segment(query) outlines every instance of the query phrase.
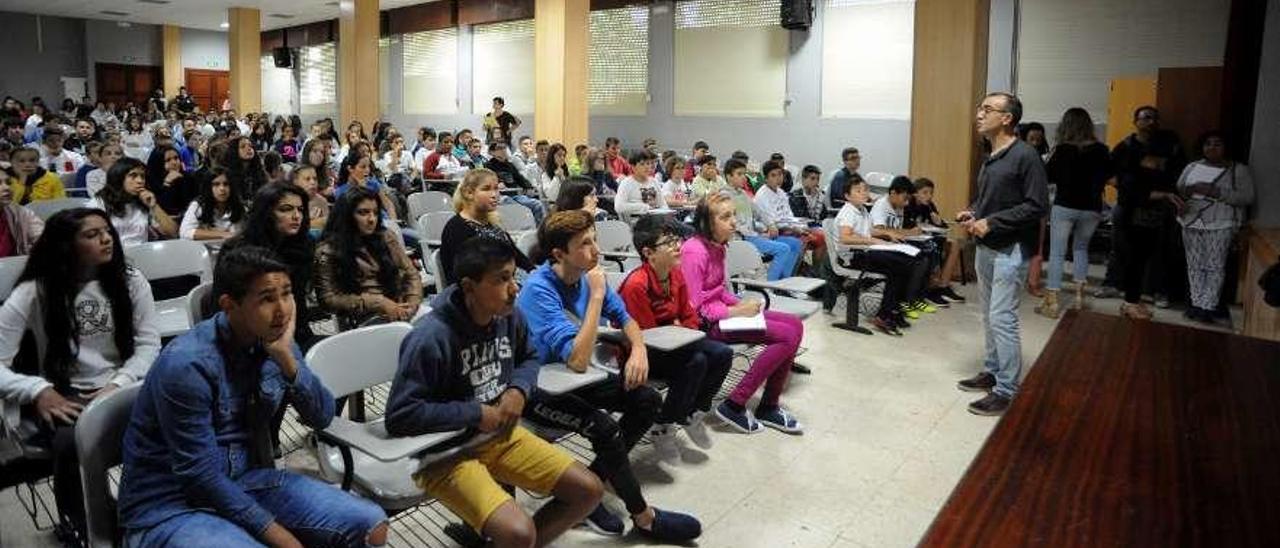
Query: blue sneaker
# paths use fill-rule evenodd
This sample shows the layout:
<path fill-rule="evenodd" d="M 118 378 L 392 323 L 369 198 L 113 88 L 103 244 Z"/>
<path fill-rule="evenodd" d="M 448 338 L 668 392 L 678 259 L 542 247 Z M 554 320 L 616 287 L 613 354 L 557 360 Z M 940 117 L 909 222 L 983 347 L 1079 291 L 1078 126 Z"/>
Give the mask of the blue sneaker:
<path fill-rule="evenodd" d="M 654 506 L 655 517 L 649 529 L 635 527 L 634 529 L 643 535 L 665 544 L 680 544 L 690 541 L 699 537 L 701 533 L 701 524 L 695 517 L 682 513 L 660 510 Z"/>
<path fill-rule="evenodd" d="M 757 409 L 757 419 L 762 424 L 785 433 L 796 435 L 803 433 L 803 425 L 786 410 L 779 407 L 778 408 L 763 410 Z"/>
<path fill-rule="evenodd" d="M 743 433 L 750 434 L 761 432 L 763 429 L 760 424 L 751 415 L 750 411 L 746 410 L 739 412 L 729 408 L 727 400 L 716 407 L 715 414 L 728 425 Z"/>
<path fill-rule="evenodd" d="M 624 533 L 625 525 L 622 519 L 609 512 L 603 504 L 599 504 L 587 517 L 584 523 L 591 529 L 599 534 L 609 536 L 620 536 Z"/>

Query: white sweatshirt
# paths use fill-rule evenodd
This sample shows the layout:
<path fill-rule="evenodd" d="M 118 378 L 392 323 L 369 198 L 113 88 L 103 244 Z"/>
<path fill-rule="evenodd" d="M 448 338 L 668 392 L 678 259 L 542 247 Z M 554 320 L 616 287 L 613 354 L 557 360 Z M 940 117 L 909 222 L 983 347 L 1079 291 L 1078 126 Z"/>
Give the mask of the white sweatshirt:
<path fill-rule="evenodd" d="M 661 186 L 656 178 L 650 177 L 643 183 L 638 182 L 631 176 L 627 176 L 620 181 L 616 196 L 614 200 L 615 208 L 618 214 L 629 216 L 644 213 L 652 209 L 665 209 L 667 206 Z"/>

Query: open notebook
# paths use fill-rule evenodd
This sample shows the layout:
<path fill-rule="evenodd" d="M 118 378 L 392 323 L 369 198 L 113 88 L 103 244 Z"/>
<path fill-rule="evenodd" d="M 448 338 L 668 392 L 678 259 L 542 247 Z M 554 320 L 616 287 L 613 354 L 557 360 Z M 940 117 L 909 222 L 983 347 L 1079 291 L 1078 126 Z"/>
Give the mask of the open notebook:
<path fill-rule="evenodd" d="M 749 317 L 733 317 L 720 320 L 718 324 L 721 332 L 750 331 L 764 331 L 766 328 L 765 318 L 762 311 L 753 316 Z"/>

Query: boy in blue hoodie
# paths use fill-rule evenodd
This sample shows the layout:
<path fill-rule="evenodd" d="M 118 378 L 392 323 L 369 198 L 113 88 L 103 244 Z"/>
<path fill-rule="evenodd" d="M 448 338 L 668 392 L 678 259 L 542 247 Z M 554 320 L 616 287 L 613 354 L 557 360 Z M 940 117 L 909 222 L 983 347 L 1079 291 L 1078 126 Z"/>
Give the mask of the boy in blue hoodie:
<path fill-rule="evenodd" d="M 465 428 L 495 433 L 494 438 L 472 450 L 463 459 L 446 459 L 419 472 L 413 476 L 418 485 L 498 546 L 544 546 L 584 518 L 599 502 L 603 489 L 599 479 L 569 455 L 518 425 L 526 400 L 536 385 L 540 365 L 530 343 L 523 317 L 512 309 L 516 294 L 514 252 L 509 246 L 478 236 L 467 241 L 454 262 L 455 278 L 459 280 L 434 300 L 432 312 L 420 319 L 401 345 L 399 366 L 387 405 L 386 426 L 391 435 L 414 435 Z M 497 482 L 554 495 L 531 519 Z"/>
<path fill-rule="evenodd" d="M 572 371 L 585 372 L 590 366 L 601 321 L 606 319 L 621 328 L 631 348 L 620 375 L 611 375 L 605 380 L 556 397 L 538 392 L 526 414 L 530 420 L 559 429 L 576 432 L 589 440 L 596 455 L 589 468 L 614 488 L 641 534 L 665 543 L 683 543 L 700 536 L 701 524 L 694 516 L 658 509 L 647 504 L 629 463 L 628 453 L 653 424 L 663 398 L 646 384 L 649 365 L 639 323 L 631 319 L 621 298 L 605 282 L 605 275 L 598 265 L 600 252 L 595 240 L 594 218 L 585 210 L 555 212 L 539 227 L 538 242 L 548 261 L 530 274 L 518 297 L 518 307 L 529 321 L 530 338 L 544 362 L 564 362 Z M 602 534 L 621 535 L 626 525 L 601 505 L 588 516 L 588 525 Z M 614 421 L 612 412 L 622 412 L 621 419 Z"/>

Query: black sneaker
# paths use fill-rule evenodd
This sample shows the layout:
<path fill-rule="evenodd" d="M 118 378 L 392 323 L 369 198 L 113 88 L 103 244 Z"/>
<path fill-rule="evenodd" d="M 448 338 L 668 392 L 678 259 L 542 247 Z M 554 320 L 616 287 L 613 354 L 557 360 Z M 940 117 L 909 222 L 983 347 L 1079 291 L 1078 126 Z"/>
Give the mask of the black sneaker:
<path fill-rule="evenodd" d="M 954 291 L 955 290 L 950 285 L 940 288 L 939 293 L 944 297 L 952 301 L 961 303 L 965 302 L 965 298 Z"/>
<path fill-rule="evenodd" d="M 903 333 L 899 329 L 895 321 L 891 318 L 884 318 L 877 316 L 872 319 L 872 323 L 878 330 L 887 335 L 898 337 L 902 337 Z"/>
<path fill-rule="evenodd" d="M 607 536 L 619 536 L 623 534 L 625 530 L 625 524 L 621 519 L 614 515 L 601 503 L 587 517 L 584 522 L 589 528 L 599 534 Z"/>
<path fill-rule="evenodd" d="M 807 375 L 811 374 L 812 372 L 811 368 L 802 364 L 797 363 L 793 362 L 790 368 L 793 373 Z"/>
<path fill-rule="evenodd" d="M 924 296 L 931 303 L 940 308 L 949 308 L 950 302 L 942 294 L 941 289 L 934 288 L 925 291 Z"/>
<path fill-rule="evenodd" d="M 988 416 L 998 416 L 1003 414 L 1007 409 L 1012 401 L 1008 398 L 992 393 L 979 400 L 971 403 L 968 407 L 969 412 L 977 415 Z"/>
<path fill-rule="evenodd" d="M 983 372 L 973 377 L 958 381 L 957 386 L 961 391 L 976 392 L 988 392 L 996 386 L 996 378 L 991 373 Z"/>
<path fill-rule="evenodd" d="M 889 317 L 899 329 L 907 329 L 912 327 L 912 324 L 908 321 L 903 313 L 900 310 L 896 311 Z"/>

